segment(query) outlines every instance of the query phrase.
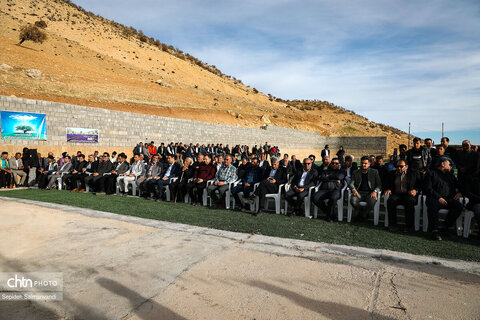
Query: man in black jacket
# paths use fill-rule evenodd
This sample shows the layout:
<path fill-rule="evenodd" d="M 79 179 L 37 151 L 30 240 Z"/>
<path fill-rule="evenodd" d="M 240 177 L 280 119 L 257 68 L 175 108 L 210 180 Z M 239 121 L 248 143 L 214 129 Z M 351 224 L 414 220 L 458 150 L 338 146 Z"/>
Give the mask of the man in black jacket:
<path fill-rule="evenodd" d="M 346 173 L 346 183 L 349 184 L 351 180 L 351 177 L 352 173 L 358 169 L 358 166 L 356 162 L 353 162 L 353 158 L 351 155 L 347 155 L 345 158 L 343 166 L 343 169 Z"/>
<path fill-rule="evenodd" d="M 335 217 L 334 213 L 335 205 L 337 201 L 341 196 L 341 190 L 344 184 L 344 180 L 346 176 L 345 172 L 340 166 L 340 162 L 338 158 L 333 158 L 330 165 L 329 169 L 323 170 L 319 176 L 318 180 L 321 184 L 318 191 L 313 194 L 312 199 L 313 203 L 323 211 L 326 215 L 326 220 L 331 221 Z M 326 205 L 324 200 L 328 200 Z"/>
<path fill-rule="evenodd" d="M 292 154 L 290 163 L 292 168 L 293 173 L 295 173 L 297 171 L 302 171 L 303 169 L 302 165 L 300 160 L 296 159 L 296 156 Z"/>
<path fill-rule="evenodd" d="M 102 179 L 105 173 L 109 173 L 113 170 L 113 165 L 109 158 L 109 155 L 106 151 L 100 158 L 100 160 L 96 170 L 91 176 L 85 178 L 85 183 L 96 192 L 102 192 L 105 190 L 102 190 L 104 186 L 103 183 L 98 183 L 104 180 L 102 180 Z"/>
<path fill-rule="evenodd" d="M 86 186 L 86 184 L 85 179 L 88 177 L 96 171 L 98 166 L 98 161 L 95 161 L 95 158 L 93 154 L 88 156 L 88 160 L 86 165 L 85 167 L 81 169 L 80 174 L 73 175 L 70 177 L 71 185 L 75 188 L 71 191 L 74 192 L 78 191 L 81 192 L 85 192 Z M 80 181 L 80 189 L 76 189 L 78 185 L 78 181 Z"/>
<path fill-rule="evenodd" d="M 469 140 L 464 140 L 462 143 L 462 150 L 456 152 L 456 160 L 455 164 L 458 171 L 458 175 L 457 175 L 461 191 L 463 191 L 466 184 L 467 178 L 475 172 L 477 168 L 478 158 L 478 153 L 473 151 L 471 147 L 471 144 Z"/>
<path fill-rule="evenodd" d="M 184 201 L 184 195 L 187 193 L 186 188 L 189 179 L 193 177 L 194 172 L 193 161 L 191 157 L 187 157 L 184 162 L 184 166 L 182 167 L 177 180 L 170 184 L 170 190 L 173 197 L 173 202 L 180 202 Z"/>
<path fill-rule="evenodd" d="M 116 183 L 118 176 L 128 171 L 130 167 L 129 163 L 126 161 L 127 157 L 124 153 L 120 153 L 117 157 L 117 162 L 113 165 L 109 175 L 104 175 L 99 181 L 99 190 L 102 190 L 102 185 L 106 194 L 111 194 L 115 193 L 116 189 Z M 99 192 L 101 193 L 96 194 L 103 194 L 103 192 Z"/>
<path fill-rule="evenodd" d="M 425 173 L 430 166 L 432 159 L 430 151 L 426 147 L 421 145 L 421 140 L 416 137 L 413 140 L 413 145 L 412 149 L 408 150 L 406 154 L 406 160 L 409 166 L 409 170 L 416 170 L 422 172 L 420 173 Z"/>
<path fill-rule="evenodd" d="M 289 205 L 293 206 L 293 214 L 301 215 L 300 210 L 302 203 L 304 199 L 308 194 L 309 188 L 315 186 L 318 175 L 318 171 L 312 168 L 312 162 L 310 158 L 305 158 L 303 161 L 303 170 L 296 172 L 291 184 L 290 189 L 286 192 L 285 197 Z"/>
<path fill-rule="evenodd" d="M 374 206 L 377 200 L 379 193 L 382 189 L 381 180 L 377 170 L 370 168 L 370 161 L 368 156 L 363 156 L 361 159 L 361 169 L 353 172 L 349 186 L 349 188 L 352 192 L 351 203 L 355 211 L 356 219 L 361 221 L 367 218 L 370 211 Z M 360 211 L 360 201 L 364 201 L 368 204 Z"/>
<path fill-rule="evenodd" d="M 388 173 L 389 172 L 387 167 L 384 165 L 383 160 L 383 156 L 379 155 L 375 157 L 375 164 L 370 168 L 377 170 L 379 174 L 381 181 L 383 187 L 385 185 Z M 397 163 L 398 165 L 398 160 Z"/>
<path fill-rule="evenodd" d="M 88 163 L 85 159 L 85 155 L 84 154 L 80 154 L 76 156 L 76 158 L 75 165 L 72 172 L 69 174 L 63 176 L 63 178 L 68 189 L 72 191 L 78 191 L 78 187 L 77 182 L 78 180 L 76 176 L 80 176 L 82 173 L 82 169 L 86 167 Z"/>
<path fill-rule="evenodd" d="M 263 179 L 252 196 L 252 197 L 259 196 L 259 204 L 257 213 L 255 215 L 257 216 L 262 214 L 265 200 L 265 195 L 267 194 L 278 193 L 280 185 L 287 183 L 287 174 L 284 168 L 280 166 L 278 161 L 276 158 L 272 160 L 272 164 L 264 173 Z"/>
<path fill-rule="evenodd" d="M 401 160 L 397 161 L 397 169 L 389 172 L 385 180 L 384 194 L 389 196 L 387 202 L 389 227 L 396 227 L 397 223 L 397 212 L 396 205 L 403 205 L 405 208 L 405 231 L 412 231 L 414 224 L 414 207 L 416 203 L 421 184 L 421 177 L 419 172 L 415 170 L 410 170 L 405 160 Z"/>
<path fill-rule="evenodd" d="M 259 167 L 263 169 L 265 171 L 267 171 L 270 166 L 270 165 L 267 159 L 267 154 L 265 153 L 261 153 L 259 163 Z"/>
<path fill-rule="evenodd" d="M 432 233 L 432 240 L 441 240 L 439 233 L 439 209 L 448 209 L 448 213 L 445 222 L 445 232 L 447 235 L 448 228 L 454 223 L 461 213 L 462 209 L 462 206 L 459 200 L 462 196 L 462 194 L 458 192 L 458 182 L 457 180 L 451 171 L 451 165 L 449 160 L 445 158 L 441 158 L 439 163 L 436 169 L 428 172 L 425 179 L 424 191 L 427 197 L 426 199 L 426 203 L 428 210 L 428 219 L 429 229 Z"/>

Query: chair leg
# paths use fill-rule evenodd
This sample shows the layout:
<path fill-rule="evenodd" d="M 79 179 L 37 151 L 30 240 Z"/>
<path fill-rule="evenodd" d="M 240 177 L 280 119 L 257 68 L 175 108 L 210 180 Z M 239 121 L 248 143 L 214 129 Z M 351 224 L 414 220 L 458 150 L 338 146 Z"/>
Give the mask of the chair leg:
<path fill-rule="evenodd" d="M 307 218 L 311 218 L 310 211 L 310 197 L 306 197 L 305 196 L 304 201 L 305 217 Z"/>
<path fill-rule="evenodd" d="M 280 197 L 276 197 L 275 200 L 275 208 L 276 214 L 280 214 L 281 212 L 281 201 Z"/>
<path fill-rule="evenodd" d="M 388 213 L 388 209 L 387 204 L 388 198 L 384 197 L 384 203 L 385 211 L 384 226 L 387 227 L 389 226 Z"/>
<path fill-rule="evenodd" d="M 474 215 L 473 211 L 468 211 L 468 209 L 465 213 L 464 220 L 463 236 L 464 238 L 468 238 L 470 233 L 471 223 L 471 221 Z"/>
<path fill-rule="evenodd" d="M 347 217 L 347 222 L 350 223 L 351 221 L 352 216 L 353 208 L 350 201 L 351 199 L 351 195 L 348 196 L 348 200 Z"/>
<path fill-rule="evenodd" d="M 230 209 L 230 191 L 226 191 L 225 196 L 225 205 L 226 209 Z"/>
<path fill-rule="evenodd" d="M 208 193 L 206 189 L 206 187 L 203 191 L 203 198 L 202 196 L 203 200 L 202 198 L 203 202 L 203 206 L 207 206 L 208 204 Z"/>
<path fill-rule="evenodd" d="M 423 218 L 422 222 L 423 232 L 427 232 L 428 230 L 428 211 L 425 205 L 424 204 L 423 214 Z"/>
<path fill-rule="evenodd" d="M 420 227 L 420 208 L 419 206 L 415 206 L 415 212 L 414 223 L 415 231 L 418 231 Z"/>
<path fill-rule="evenodd" d="M 377 194 L 378 198 L 375 204 L 374 209 L 374 224 L 375 226 L 378 225 L 379 221 L 380 209 L 380 199 L 381 195 Z"/>
<path fill-rule="evenodd" d="M 343 221 L 343 198 L 341 198 L 341 199 L 337 201 L 338 211 L 338 221 Z"/>
<path fill-rule="evenodd" d="M 456 226 L 457 236 L 460 237 L 463 235 L 463 217 L 464 215 L 462 211 L 462 214 L 457 218 L 456 222 Z"/>

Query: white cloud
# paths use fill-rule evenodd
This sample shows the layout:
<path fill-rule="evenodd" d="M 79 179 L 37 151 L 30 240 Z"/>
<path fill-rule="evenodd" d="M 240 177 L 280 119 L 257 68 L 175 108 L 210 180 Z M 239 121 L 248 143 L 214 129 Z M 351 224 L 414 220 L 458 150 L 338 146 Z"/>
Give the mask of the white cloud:
<path fill-rule="evenodd" d="M 395 126 L 406 131 L 409 121 L 421 128 L 432 128 L 445 121 L 452 130 L 466 128 L 480 128 L 476 111 L 480 106 L 480 3 L 476 1 L 456 1 L 440 0 L 427 2 L 382 0 L 377 1 L 315 0 L 295 1 L 291 0 L 245 1 L 163 1 L 145 0 L 137 2 L 122 0 L 99 1 L 83 0 L 76 2 L 87 9 L 143 31 L 217 66 L 223 71 L 262 91 L 282 98 L 315 99 L 327 100 L 355 111 L 373 120 Z"/>

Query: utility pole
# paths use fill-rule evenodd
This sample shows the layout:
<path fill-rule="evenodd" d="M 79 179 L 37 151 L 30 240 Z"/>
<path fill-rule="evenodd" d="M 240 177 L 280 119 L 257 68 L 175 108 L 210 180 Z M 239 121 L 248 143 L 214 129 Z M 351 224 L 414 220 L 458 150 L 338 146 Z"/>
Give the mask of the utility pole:
<path fill-rule="evenodd" d="M 442 136 L 441 136 L 443 139 L 444 135 L 444 122 L 442 122 Z"/>
<path fill-rule="evenodd" d="M 410 145 L 411 135 L 410 137 L 411 131 L 411 123 L 409 122 L 408 137 L 408 150 L 410 149 Z"/>

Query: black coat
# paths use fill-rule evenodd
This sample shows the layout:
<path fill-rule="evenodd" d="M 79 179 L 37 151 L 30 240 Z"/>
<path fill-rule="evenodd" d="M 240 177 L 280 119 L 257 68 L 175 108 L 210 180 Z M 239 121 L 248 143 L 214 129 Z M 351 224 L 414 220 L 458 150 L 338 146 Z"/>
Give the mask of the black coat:
<path fill-rule="evenodd" d="M 455 195 L 458 188 L 458 182 L 453 173 L 452 172 L 444 173 L 439 170 L 434 170 L 427 172 L 424 184 L 424 191 L 427 196 L 428 197 L 436 199 L 443 198 L 453 198 Z"/>
<path fill-rule="evenodd" d="M 465 195 L 468 199 L 469 197 L 469 202 L 466 207 L 470 210 L 473 210 L 473 205 L 478 204 L 480 203 L 480 176 L 479 174 L 475 174 L 470 176 L 469 176 L 466 182 L 465 187 L 465 192 L 464 197 Z"/>
<path fill-rule="evenodd" d="M 346 172 L 342 169 L 336 170 L 327 169 L 329 170 L 324 170 L 319 176 L 317 181 L 322 183 L 320 187 L 320 189 L 325 190 L 341 190 L 344 184 L 344 180 L 346 176 Z M 335 182 L 340 179 L 340 183 Z"/>
<path fill-rule="evenodd" d="M 296 159 L 293 163 L 293 161 L 290 161 L 291 166 L 294 173 L 295 173 L 295 172 L 300 170 L 301 172 L 303 169 L 303 168 L 302 164 L 300 160 Z"/>
<path fill-rule="evenodd" d="M 112 162 L 107 160 L 107 161 L 102 162 L 98 163 L 97 169 L 95 172 L 99 173 L 100 177 L 101 176 L 106 173 L 110 173 L 113 169 L 113 164 Z"/>
<path fill-rule="evenodd" d="M 318 176 L 318 171 L 312 168 L 308 172 L 305 179 L 303 188 L 308 189 L 316 184 Z M 292 188 L 296 186 L 298 187 L 298 185 L 301 180 L 302 174 L 303 176 L 303 171 L 297 171 L 292 181 L 291 186 Z"/>
<path fill-rule="evenodd" d="M 73 170 L 78 172 L 81 173 L 82 173 L 82 169 L 83 169 L 84 167 L 85 169 L 88 164 L 89 163 L 85 160 L 81 162 L 80 162 L 77 160 L 76 162 Z"/>
<path fill-rule="evenodd" d="M 411 190 L 416 190 L 417 192 L 420 191 L 422 182 L 422 178 L 421 173 L 420 173 L 416 170 L 407 170 L 406 174 L 407 184 L 407 192 Z M 386 175 L 384 190 L 391 190 L 393 194 L 395 191 L 395 179 L 398 171 L 397 170 L 393 170 L 393 171 L 388 172 L 387 177 Z"/>
<path fill-rule="evenodd" d="M 274 176 L 274 178 L 276 181 L 276 183 L 274 184 L 278 185 L 287 183 L 287 173 L 285 169 L 279 165 L 279 166 Z M 270 166 L 268 169 L 264 171 L 264 179 L 267 179 L 270 175 L 270 173 L 272 169 Z"/>
<path fill-rule="evenodd" d="M 95 161 L 91 163 L 91 167 L 90 169 L 86 169 L 86 174 L 87 172 L 89 173 L 93 173 L 97 171 L 97 169 L 99 162 L 97 161 Z M 87 160 L 87 165 L 84 167 L 87 168 L 89 164 L 89 163 Z"/>

